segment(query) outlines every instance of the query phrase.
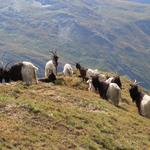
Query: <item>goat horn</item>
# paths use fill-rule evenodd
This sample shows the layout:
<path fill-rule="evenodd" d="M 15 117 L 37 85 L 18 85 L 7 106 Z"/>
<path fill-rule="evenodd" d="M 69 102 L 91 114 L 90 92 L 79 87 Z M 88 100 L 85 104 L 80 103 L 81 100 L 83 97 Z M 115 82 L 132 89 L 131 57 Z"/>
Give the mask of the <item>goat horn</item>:
<path fill-rule="evenodd" d="M 13 63 L 11 62 L 10 62 L 6 64 L 4 68 L 6 70 L 9 64 Z"/>
<path fill-rule="evenodd" d="M 56 54 L 54 53 L 52 49 L 52 52 L 50 49 L 49 51 L 50 53 L 54 55 Z"/>
<path fill-rule="evenodd" d="M 57 49 L 54 50 L 55 55 L 57 55 Z"/>
<path fill-rule="evenodd" d="M 4 64 L 3 61 L 0 61 L 0 63 L 2 66 L 2 68 Z"/>

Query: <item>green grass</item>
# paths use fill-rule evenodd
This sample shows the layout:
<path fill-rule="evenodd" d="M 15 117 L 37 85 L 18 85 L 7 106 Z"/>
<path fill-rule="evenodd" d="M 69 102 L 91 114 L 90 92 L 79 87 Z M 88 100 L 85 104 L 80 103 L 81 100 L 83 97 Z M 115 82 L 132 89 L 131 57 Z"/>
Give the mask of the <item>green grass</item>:
<path fill-rule="evenodd" d="M 150 146 L 150 127 L 149 129 L 150 120 L 140 116 L 137 113 L 136 107 L 131 103 L 131 100 L 127 91 L 130 81 L 126 77 L 122 77 L 123 86 L 122 96 L 124 100 L 118 108 L 107 102 L 99 98 L 99 95 L 87 91 L 87 86 L 77 78 L 64 78 L 62 83 L 62 77 L 60 74 L 59 78 L 59 82 L 55 85 L 40 83 L 37 85 L 33 85 L 29 87 L 23 86 L 22 83 L 18 83 L 10 85 L 0 85 L 0 136 L 0 149 L 39 149 L 43 150 L 58 149 L 80 149 L 95 150 L 99 149 L 137 150 L 148 149 Z M 72 84 L 67 84 L 68 80 L 73 80 Z M 80 82 L 82 88 L 78 89 Z"/>

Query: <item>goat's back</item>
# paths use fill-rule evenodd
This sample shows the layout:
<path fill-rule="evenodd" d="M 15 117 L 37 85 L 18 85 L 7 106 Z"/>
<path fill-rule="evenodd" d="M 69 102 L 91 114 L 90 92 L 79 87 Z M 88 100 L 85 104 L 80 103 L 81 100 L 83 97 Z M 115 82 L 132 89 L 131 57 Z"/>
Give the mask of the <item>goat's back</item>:
<path fill-rule="evenodd" d="M 114 105 L 118 106 L 119 102 L 121 98 L 121 91 L 119 87 L 116 83 L 110 83 L 107 91 L 107 98 L 111 100 Z"/>
<path fill-rule="evenodd" d="M 22 80 L 22 75 L 21 71 L 23 66 L 23 63 L 19 62 L 21 63 L 17 63 L 12 66 L 9 71 L 10 77 L 11 80 L 14 81 Z"/>
<path fill-rule="evenodd" d="M 150 96 L 145 94 L 141 102 L 141 112 L 143 116 L 150 118 Z"/>

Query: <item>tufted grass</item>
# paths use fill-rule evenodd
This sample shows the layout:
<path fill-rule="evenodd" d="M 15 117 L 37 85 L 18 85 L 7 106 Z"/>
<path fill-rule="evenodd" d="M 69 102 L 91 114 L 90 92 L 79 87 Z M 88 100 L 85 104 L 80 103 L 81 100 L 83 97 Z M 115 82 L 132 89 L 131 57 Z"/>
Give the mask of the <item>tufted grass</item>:
<path fill-rule="evenodd" d="M 99 95 L 95 93 L 91 93 L 87 91 L 87 85 L 78 78 L 66 77 L 65 79 L 60 73 L 56 85 L 41 83 L 27 87 L 23 85 L 20 82 L 8 85 L 0 85 L 0 150 L 14 149 L 17 150 L 21 149 L 56 150 L 66 150 L 70 149 L 83 150 L 96 150 L 100 149 L 105 150 L 147 150 L 150 146 L 150 120 L 138 115 L 135 105 L 132 103 L 128 93 L 129 84 L 132 83 L 125 77 L 121 78 L 123 83 L 122 100 L 118 108 L 106 101 L 99 98 Z"/>

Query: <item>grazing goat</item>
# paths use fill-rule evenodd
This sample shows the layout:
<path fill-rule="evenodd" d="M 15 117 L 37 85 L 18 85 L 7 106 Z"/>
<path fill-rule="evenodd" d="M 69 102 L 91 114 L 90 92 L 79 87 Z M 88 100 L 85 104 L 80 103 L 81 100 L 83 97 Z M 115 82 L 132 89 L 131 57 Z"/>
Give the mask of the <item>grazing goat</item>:
<path fill-rule="evenodd" d="M 120 76 L 115 76 L 117 77 L 111 77 L 106 80 L 107 83 L 116 83 L 120 88 L 121 90 L 122 88 L 122 84 L 120 78 Z"/>
<path fill-rule="evenodd" d="M 48 78 L 39 79 L 39 81 L 49 83 L 49 82 L 53 82 L 54 83 L 56 79 L 56 77 L 54 73 L 53 72 L 49 74 Z"/>
<path fill-rule="evenodd" d="M 94 76 L 96 77 L 92 77 L 92 83 L 95 89 L 95 90 L 99 92 L 101 98 L 102 97 L 103 99 L 110 100 L 111 100 L 112 103 L 116 106 L 118 106 L 119 102 L 121 98 L 121 91 L 119 87 L 116 83 L 108 83 L 104 81 L 100 81 L 98 76 Z"/>
<path fill-rule="evenodd" d="M 33 64 L 29 62 L 23 61 L 24 62 L 20 62 L 13 65 L 8 69 L 7 69 L 6 65 L 4 69 L 3 67 L 2 73 L 2 76 L 5 82 L 8 83 L 11 81 L 16 81 L 23 80 L 21 81 L 25 82 L 26 86 L 27 85 L 33 84 L 32 83 L 33 78 L 36 82 L 37 84 L 38 82 L 37 77 L 36 73 L 37 75 L 37 72 L 38 68 L 33 65 Z"/>
<path fill-rule="evenodd" d="M 66 76 L 72 76 L 73 74 L 73 69 L 71 65 L 70 64 L 66 64 L 64 65 L 63 74 Z"/>
<path fill-rule="evenodd" d="M 46 63 L 45 68 L 45 78 L 48 78 L 49 74 L 51 74 L 53 72 L 56 76 L 57 74 L 58 61 L 59 57 L 57 56 L 57 52 L 55 51 L 50 51 L 50 54 L 52 54 L 52 60 L 50 60 Z"/>
<path fill-rule="evenodd" d="M 132 84 L 130 84 L 131 88 L 130 87 L 129 92 L 133 102 L 135 102 L 138 109 L 138 112 L 139 114 L 148 118 L 150 118 L 150 96 L 146 94 L 145 94 L 139 90 L 138 85 L 136 82 L 136 81 Z"/>

